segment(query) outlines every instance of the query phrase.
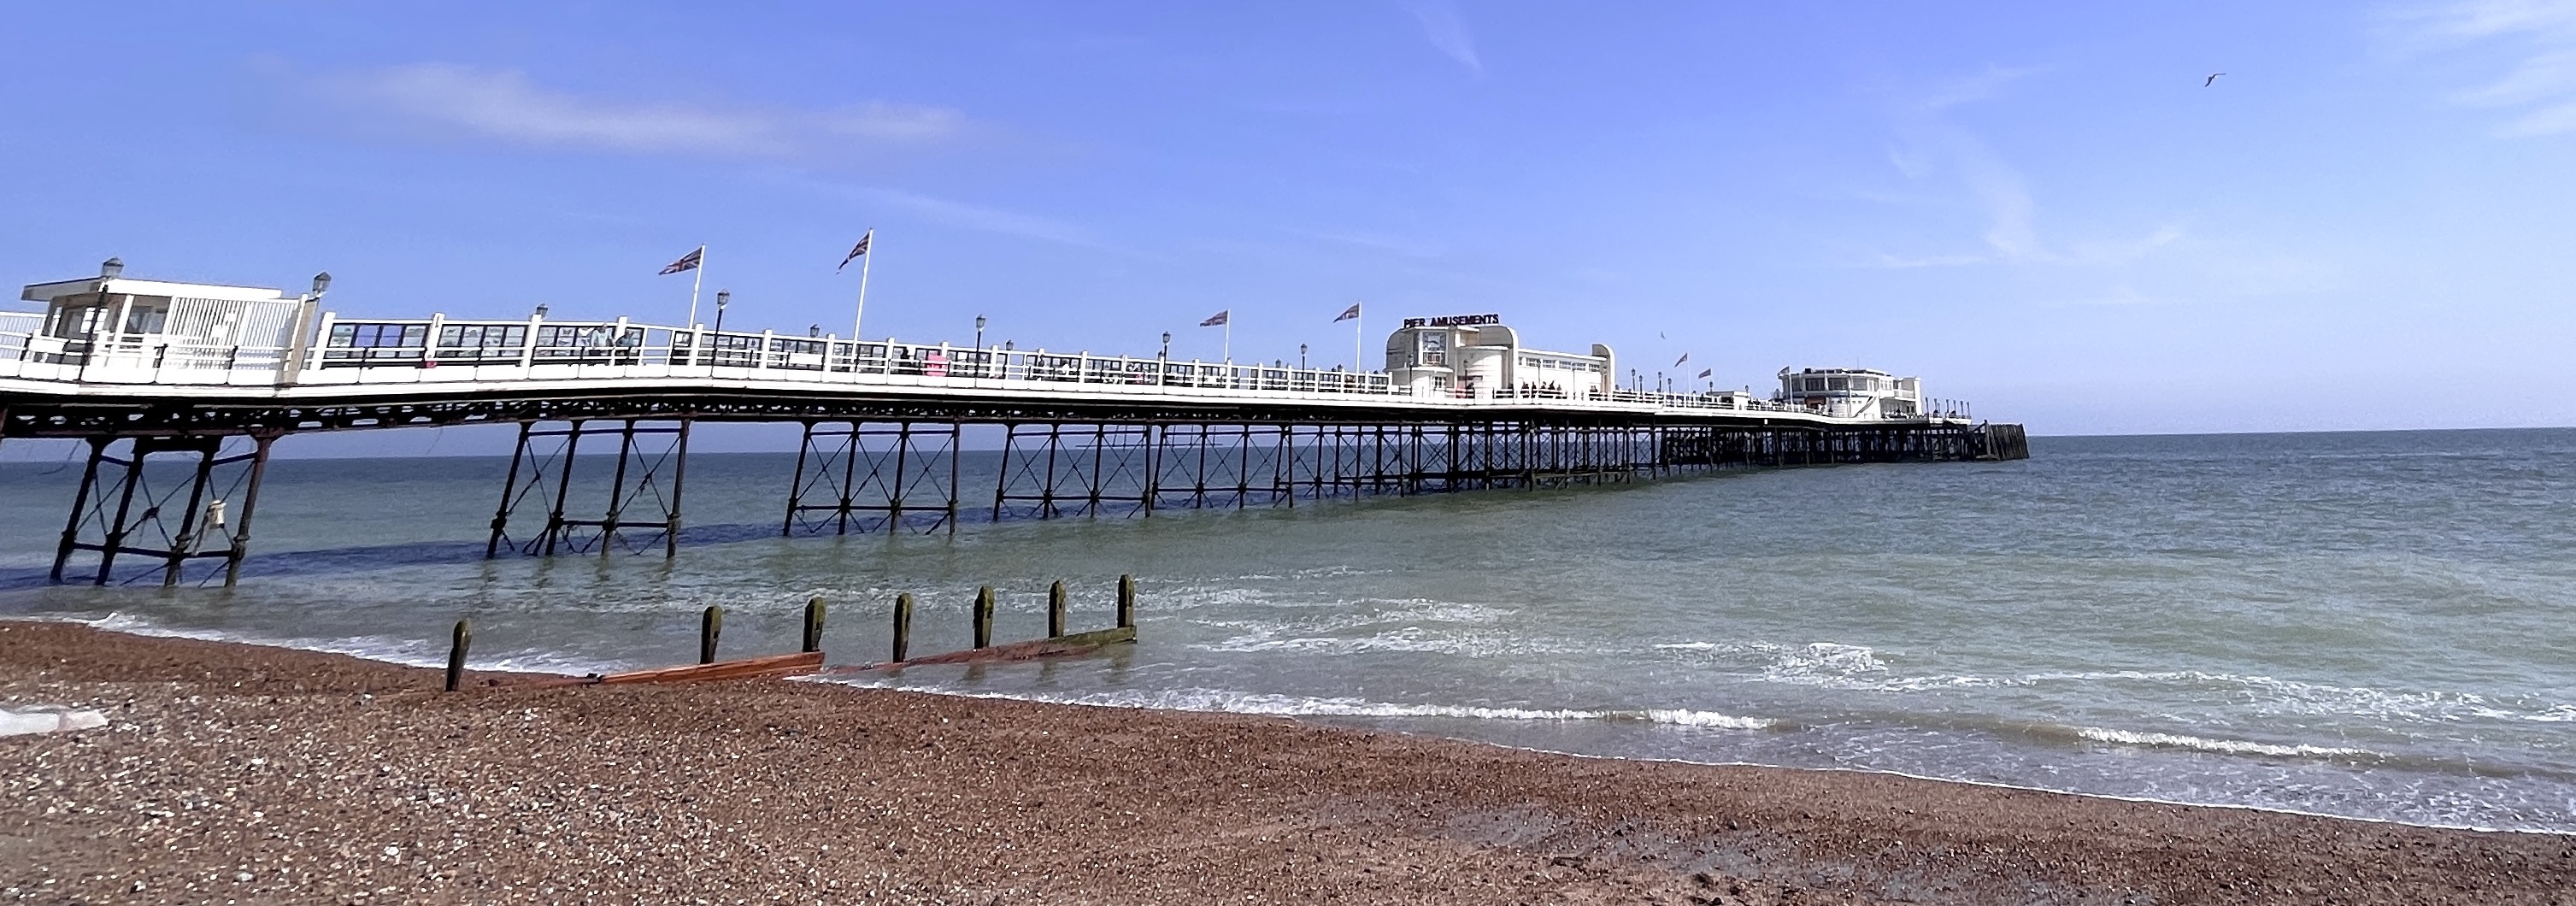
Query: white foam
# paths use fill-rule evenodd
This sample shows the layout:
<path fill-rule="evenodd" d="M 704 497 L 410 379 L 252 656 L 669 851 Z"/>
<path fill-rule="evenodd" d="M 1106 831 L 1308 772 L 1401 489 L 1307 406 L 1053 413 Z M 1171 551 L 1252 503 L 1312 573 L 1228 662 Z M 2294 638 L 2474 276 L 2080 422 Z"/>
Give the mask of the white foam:
<path fill-rule="evenodd" d="M 166 626 L 117 611 L 96 619 L 74 620 L 101 630 L 129 634 L 268 646 L 345 655 L 375 661 L 413 667 L 443 667 L 447 661 L 443 644 L 385 636 L 354 636 L 330 638 L 275 636 Z M 479 671 L 553 673 L 578 675 L 633 669 L 629 664 L 571 657 L 543 650 L 522 650 L 468 659 L 467 668 Z"/>
<path fill-rule="evenodd" d="M 919 688 L 890 680 L 846 680 L 850 685 L 927 691 L 971 697 L 1017 699 L 1092 706 L 1299 717 L 1314 716 L 1347 717 L 1438 718 L 1527 721 L 1633 721 L 1666 725 L 1734 729 L 1763 729 L 1777 725 L 1774 720 L 1687 709 L 1586 709 L 1398 703 L 1378 702 L 1348 697 L 1313 697 L 1207 689 L 1187 689 L 1101 693 L 1071 697 L 1032 696 Z"/>
<path fill-rule="evenodd" d="M 2311 757 L 2322 758 L 2378 755 L 2368 749 L 2304 745 L 2284 745 L 2238 740 L 2217 739 L 2169 733 L 2129 731 L 2092 727 L 2077 728 L 2079 737 L 2099 742 L 2152 747 L 2177 748 L 2232 754 L 2254 754 L 2281 757 Z"/>

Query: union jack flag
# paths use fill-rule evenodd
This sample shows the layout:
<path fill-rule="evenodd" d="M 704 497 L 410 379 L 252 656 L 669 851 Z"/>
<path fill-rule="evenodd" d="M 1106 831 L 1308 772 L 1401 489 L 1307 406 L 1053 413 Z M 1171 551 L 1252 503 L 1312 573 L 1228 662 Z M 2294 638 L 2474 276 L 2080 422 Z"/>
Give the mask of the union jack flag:
<path fill-rule="evenodd" d="M 1201 322 L 1200 326 L 1223 326 L 1229 323 L 1230 310 L 1221 311 Z"/>
<path fill-rule="evenodd" d="M 1334 319 L 1335 324 L 1341 321 L 1356 319 L 1361 316 L 1361 304 L 1355 303 Z"/>
<path fill-rule="evenodd" d="M 847 264 L 868 253 L 872 240 L 873 232 L 871 228 L 858 242 L 836 269 L 836 273 L 846 268 Z"/>
<path fill-rule="evenodd" d="M 663 275 L 669 275 L 699 268 L 701 265 L 704 247 L 702 246 L 663 268 L 658 274 Z"/>

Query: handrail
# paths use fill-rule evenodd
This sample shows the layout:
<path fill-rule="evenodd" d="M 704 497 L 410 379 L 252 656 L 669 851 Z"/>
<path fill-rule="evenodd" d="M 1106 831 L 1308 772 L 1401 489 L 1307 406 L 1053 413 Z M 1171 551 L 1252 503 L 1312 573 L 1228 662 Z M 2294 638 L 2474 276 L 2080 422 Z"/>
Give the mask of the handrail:
<path fill-rule="evenodd" d="M 341 319 L 325 314 L 300 370 L 285 374 L 290 350 L 284 347 L 230 347 L 181 342 L 160 335 L 104 334 L 78 338 L 47 337 L 30 331 L 0 331 L 0 376 L 121 385 L 319 385 L 639 378 L 717 378 L 958 387 L 1115 387 L 1123 391 L 1340 399 L 1382 397 L 1469 407 L 1536 404 L 1554 408 L 1621 410 L 1650 409 L 1824 415 L 1801 407 L 1733 392 L 1673 393 L 1640 390 L 1543 387 L 1456 390 L 1421 396 L 1386 373 L 1230 362 L 1144 358 L 1017 348 L 725 331 L 612 322 Z"/>

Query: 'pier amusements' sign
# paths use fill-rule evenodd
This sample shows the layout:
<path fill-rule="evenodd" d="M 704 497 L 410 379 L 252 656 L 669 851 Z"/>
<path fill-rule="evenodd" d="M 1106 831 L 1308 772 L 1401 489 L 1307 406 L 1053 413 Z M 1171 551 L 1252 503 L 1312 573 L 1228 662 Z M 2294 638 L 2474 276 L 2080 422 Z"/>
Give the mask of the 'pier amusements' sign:
<path fill-rule="evenodd" d="M 1401 323 L 1404 328 L 1470 326 L 1500 324 L 1499 314 L 1487 314 L 1458 315 L 1423 318 L 1407 318 Z"/>

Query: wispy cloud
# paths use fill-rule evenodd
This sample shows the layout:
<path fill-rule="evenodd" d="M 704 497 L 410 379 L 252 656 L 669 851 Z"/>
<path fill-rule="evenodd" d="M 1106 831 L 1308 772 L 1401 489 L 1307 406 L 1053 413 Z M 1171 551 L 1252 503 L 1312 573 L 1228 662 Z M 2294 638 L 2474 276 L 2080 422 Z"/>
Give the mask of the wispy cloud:
<path fill-rule="evenodd" d="M 1978 237 L 1981 251 L 1922 254 L 1878 253 L 1866 262 L 1873 267 L 1910 268 L 2026 263 L 2067 264 L 2109 264 L 2135 259 L 2184 237 L 2180 225 L 2165 225 L 2143 240 L 2071 245 L 2046 241 L 2039 227 L 2040 207 L 2024 175 L 1974 133 L 1945 115 L 1955 107 L 2000 96 L 2008 85 L 2044 70 L 1990 66 L 1980 74 L 1936 84 L 1896 105 L 1896 128 L 1904 142 L 1886 152 L 1889 164 L 1911 182 L 1940 186 L 1945 183 L 1981 214 L 1986 224 Z"/>
<path fill-rule="evenodd" d="M 2498 135 L 2529 136 L 2576 132 L 2576 0 L 2465 0 L 2403 9 L 2389 16 L 2408 50 L 2417 52 L 2474 51 L 2484 58 L 2510 58 L 2511 67 L 2486 84 L 2455 93 L 2451 100 L 2465 106 L 2515 111 L 2512 118 L 2498 127 Z"/>
<path fill-rule="evenodd" d="M 964 126 L 964 117 L 955 110 L 871 102 L 829 110 L 800 110 L 767 106 L 635 100 L 575 93 L 541 86 L 519 71 L 423 62 L 307 80 L 309 93 L 356 118 L 360 125 L 422 133 L 453 140 L 485 141 L 532 147 L 586 149 L 645 154 L 678 153 L 744 157 L 780 157 L 860 146 L 920 144 L 954 135 Z"/>
<path fill-rule="evenodd" d="M 1451 0 L 1405 0 L 1402 6 L 1417 19 L 1429 41 L 1438 51 L 1478 74 L 1482 73 L 1482 66 L 1472 38 L 1459 11 Z"/>
<path fill-rule="evenodd" d="M 856 190 L 862 196 L 912 213 L 926 220 L 951 226 L 1098 249 L 1110 248 L 1088 230 L 1050 218 L 892 189 L 867 188 Z"/>

